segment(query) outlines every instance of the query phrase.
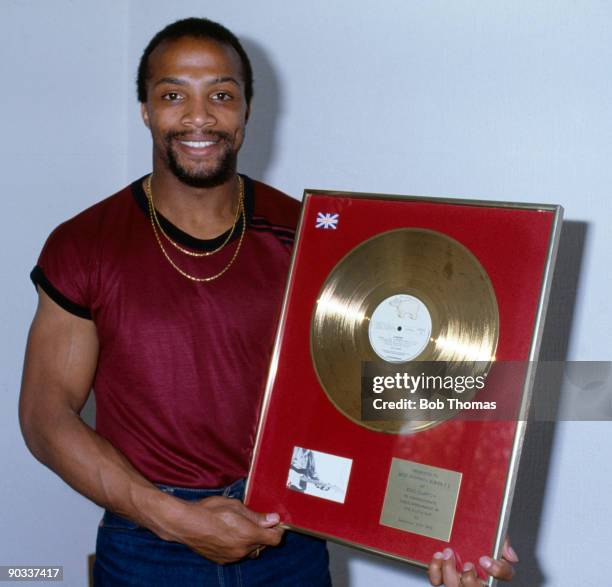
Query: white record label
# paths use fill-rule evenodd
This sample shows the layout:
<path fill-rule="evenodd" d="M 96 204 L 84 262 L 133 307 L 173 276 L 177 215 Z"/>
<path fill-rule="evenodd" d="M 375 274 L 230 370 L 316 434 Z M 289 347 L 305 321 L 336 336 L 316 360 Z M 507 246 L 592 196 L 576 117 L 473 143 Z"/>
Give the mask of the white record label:
<path fill-rule="evenodd" d="M 385 361 L 395 363 L 410 361 L 419 355 L 427 345 L 430 339 L 432 328 L 431 316 L 425 304 L 415 296 L 404 294 L 397 294 L 384 299 L 375 309 L 369 323 L 368 333 L 371 346 L 377 355 Z"/>

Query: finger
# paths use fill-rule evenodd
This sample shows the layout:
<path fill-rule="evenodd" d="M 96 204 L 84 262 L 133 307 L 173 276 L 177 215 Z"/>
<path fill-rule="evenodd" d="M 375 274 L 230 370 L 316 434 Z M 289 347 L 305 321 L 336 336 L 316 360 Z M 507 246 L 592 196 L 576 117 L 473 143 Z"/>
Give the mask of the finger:
<path fill-rule="evenodd" d="M 244 542 L 250 546 L 249 551 L 255 550 L 260 545 L 275 546 L 279 544 L 283 535 L 284 530 L 278 526 L 279 517 L 278 514 L 262 514 L 251 510 L 239 502 L 239 508 L 238 512 L 246 523 L 242 528 L 242 538 Z"/>
<path fill-rule="evenodd" d="M 260 545 L 275 546 L 280 543 L 284 530 L 278 526 L 278 514 L 273 514 L 267 519 L 268 514 L 262 514 L 251 510 L 235 499 L 229 499 L 222 505 L 226 511 L 229 508 L 231 512 L 228 519 L 231 527 L 235 529 L 240 542 L 249 549 L 241 556 L 246 556 Z"/>
<path fill-rule="evenodd" d="M 507 536 L 504 541 L 502 552 L 503 557 L 507 560 L 513 563 L 519 562 L 519 559 L 516 553 L 512 547 Z"/>
<path fill-rule="evenodd" d="M 460 583 L 460 577 L 457 571 L 455 557 L 453 552 L 450 548 L 446 548 L 443 552 L 442 575 L 444 587 L 459 587 Z"/>
<path fill-rule="evenodd" d="M 258 558 L 262 552 L 265 548 L 265 546 L 263 545 L 258 545 L 256 549 L 252 551 L 249 555 L 249 558 L 254 559 Z"/>
<path fill-rule="evenodd" d="M 261 514 L 261 517 L 258 523 L 261 527 L 270 528 L 275 526 L 279 524 L 280 520 L 280 515 L 277 513 L 268 513 L 266 514 Z"/>
<path fill-rule="evenodd" d="M 261 528 L 254 525 L 253 531 L 250 537 L 253 548 L 257 547 L 258 545 L 265 546 L 277 546 L 281 541 L 284 531 L 283 529 L 278 527 L 270 528 Z"/>
<path fill-rule="evenodd" d="M 507 581 L 511 580 L 515 571 L 511 564 L 504 560 L 494 560 L 489 557 L 481 557 L 478 562 L 486 572 L 495 578 Z"/>
<path fill-rule="evenodd" d="M 433 556 L 428 569 L 428 577 L 431 585 L 438 587 L 442 584 L 442 568 L 443 554 L 440 552 L 436 552 Z"/>
<path fill-rule="evenodd" d="M 248 519 L 259 526 L 263 528 L 269 528 L 277 525 L 280 521 L 280 515 L 277 513 L 261 513 L 251 510 L 245 506 L 241 504 L 241 510 L 243 515 Z"/>
<path fill-rule="evenodd" d="M 468 562 L 463 565 L 463 572 L 460 579 L 460 587 L 482 587 L 482 584 L 478 578 L 476 570 L 473 564 Z"/>

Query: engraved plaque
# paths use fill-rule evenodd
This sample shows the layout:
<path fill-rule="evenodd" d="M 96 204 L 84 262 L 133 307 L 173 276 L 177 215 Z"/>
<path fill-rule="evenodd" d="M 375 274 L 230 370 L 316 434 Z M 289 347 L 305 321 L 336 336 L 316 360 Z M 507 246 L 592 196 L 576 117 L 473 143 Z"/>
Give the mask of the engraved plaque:
<path fill-rule="evenodd" d="M 450 539 L 462 475 L 461 473 L 397 458 L 393 458 L 390 470 L 380 522 L 383 525 L 448 542 Z"/>

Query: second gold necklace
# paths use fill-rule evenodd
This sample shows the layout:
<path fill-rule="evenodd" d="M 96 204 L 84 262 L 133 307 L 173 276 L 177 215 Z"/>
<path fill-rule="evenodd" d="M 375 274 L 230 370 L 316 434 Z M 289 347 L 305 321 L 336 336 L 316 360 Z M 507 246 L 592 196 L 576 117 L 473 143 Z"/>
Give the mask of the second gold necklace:
<path fill-rule="evenodd" d="M 172 243 L 180 250 L 190 255 L 192 252 L 183 249 L 165 234 L 160 224 L 158 232 L 158 223 L 152 195 L 150 187 L 150 175 L 145 182 L 145 192 L 147 197 L 150 219 L 154 234 L 160 248 L 164 256 L 169 263 L 179 274 L 188 279 L 195 282 L 210 282 L 222 276 L 231 266 L 234 262 L 240 250 L 246 229 L 246 216 L 244 206 L 244 183 L 242 178 L 238 175 L 239 189 L 239 198 L 237 214 L 232 228 L 229 235 L 221 246 L 210 254 L 219 250 L 228 242 L 240 217 L 242 221 L 241 230 L 239 239 L 235 250 L 228 264 L 220 271 L 208 277 L 200 277 L 191 275 L 179 267 L 171 258 L 163 245 L 160 235 L 160 231 Z M 203 256 L 199 254 L 195 256 Z"/>

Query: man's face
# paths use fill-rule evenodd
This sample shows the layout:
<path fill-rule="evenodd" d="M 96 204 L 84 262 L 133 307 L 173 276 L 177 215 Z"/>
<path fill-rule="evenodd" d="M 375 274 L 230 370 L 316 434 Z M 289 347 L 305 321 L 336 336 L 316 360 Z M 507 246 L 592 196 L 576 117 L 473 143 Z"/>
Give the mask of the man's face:
<path fill-rule="evenodd" d="M 210 187 L 224 183 L 235 173 L 237 154 L 243 142 L 248 111 L 244 95 L 244 84 L 240 57 L 230 46 L 217 43 L 213 40 L 185 37 L 174 41 L 162 42 L 149 57 L 149 74 L 147 100 L 141 107 L 143 119 L 151 131 L 153 140 L 155 170 L 165 168 L 186 184 L 197 187 Z"/>

